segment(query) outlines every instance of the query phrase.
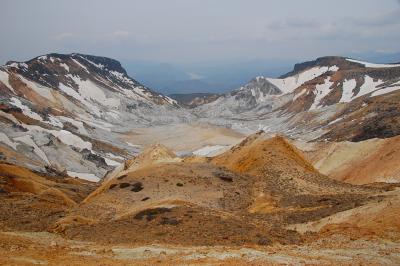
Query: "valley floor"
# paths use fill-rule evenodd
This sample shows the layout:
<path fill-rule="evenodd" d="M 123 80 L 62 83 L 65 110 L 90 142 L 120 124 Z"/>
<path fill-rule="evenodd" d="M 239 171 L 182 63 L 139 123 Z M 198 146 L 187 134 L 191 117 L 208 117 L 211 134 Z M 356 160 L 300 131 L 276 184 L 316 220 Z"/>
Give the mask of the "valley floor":
<path fill-rule="evenodd" d="M 204 123 L 185 124 L 177 124 L 169 125 L 138 128 L 128 133 L 124 134 L 124 140 L 129 143 L 143 147 L 149 146 L 158 143 L 162 144 L 176 152 L 182 153 L 195 151 L 208 146 L 210 147 L 215 146 L 221 147 L 221 150 L 225 150 L 244 139 L 245 135 L 231 129 L 226 128 Z"/>
<path fill-rule="evenodd" d="M 94 183 L 71 178 L 46 175 L 6 163 L 0 163 L 0 265 L 400 265 L 400 184 L 374 183 L 359 185 L 340 182 L 321 174 L 315 166 L 322 158 L 341 167 L 349 165 L 334 159 L 343 151 L 356 161 L 363 159 L 357 152 L 350 156 L 351 146 L 365 144 L 296 143 L 280 136 L 273 137 L 260 131 L 246 138 L 227 130 L 204 125 L 183 125 L 175 129 L 167 126 L 164 131 L 140 129 L 130 136 L 143 145 L 148 141 L 176 145 L 181 138 L 182 149 L 195 149 L 208 145 L 227 144 L 227 150 L 211 158 L 195 156 L 179 157 L 162 144 L 150 147 L 115 170 L 102 182 Z M 373 142 L 383 142 L 382 147 L 395 146 L 397 138 Z M 383 155 L 389 167 L 396 160 Z"/>
<path fill-rule="evenodd" d="M 302 246 L 280 246 L 258 247 L 254 246 L 234 247 L 223 246 L 209 247 L 189 247 L 158 245 L 138 246 L 120 245 L 116 246 L 110 245 L 103 245 L 87 242 L 67 240 L 57 235 L 43 232 L 36 233 L 18 232 L 0 232 L 0 265 L 7 265 L 306 265 L 398 265 L 400 261 L 400 244 L 392 241 L 373 239 L 363 239 L 352 241 L 351 237 L 339 235 L 320 239 Z"/>

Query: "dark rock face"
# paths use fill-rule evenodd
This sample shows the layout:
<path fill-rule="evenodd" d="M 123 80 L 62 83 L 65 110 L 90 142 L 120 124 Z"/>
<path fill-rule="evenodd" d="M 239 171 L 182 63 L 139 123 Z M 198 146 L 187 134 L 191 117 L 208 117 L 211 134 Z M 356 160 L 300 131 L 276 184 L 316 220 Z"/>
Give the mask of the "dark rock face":
<path fill-rule="evenodd" d="M 179 104 L 185 107 L 190 108 L 194 108 L 199 106 L 205 104 L 213 102 L 222 96 L 220 94 L 206 93 L 194 93 L 190 94 L 172 94 L 168 96 L 178 101 Z"/>
<path fill-rule="evenodd" d="M 131 185 L 128 183 L 120 183 L 119 186 L 122 190 L 123 189 L 128 187 Z"/>
<path fill-rule="evenodd" d="M 364 65 L 346 60 L 347 59 L 343 57 L 333 56 L 329 56 L 325 57 L 317 58 L 316 60 L 295 64 L 293 71 L 281 76 L 280 78 L 286 78 L 297 74 L 309 68 L 320 66 L 320 67 L 325 66 L 332 66 L 337 65 L 340 69 L 344 70 L 358 68 L 365 68 Z"/>
<path fill-rule="evenodd" d="M 137 182 L 133 184 L 132 183 L 132 187 L 131 191 L 134 192 L 139 192 L 144 189 L 143 184 L 141 182 Z"/>
<path fill-rule="evenodd" d="M 54 53 L 37 57 L 21 64 L 10 60 L 7 64 L 18 74 L 43 86 L 54 88 L 58 88 L 60 83 L 69 84 L 74 88 L 73 81 L 67 74 L 71 74 L 84 80 L 90 79 L 96 83 L 96 79 L 91 79 L 96 75 L 105 79 L 125 89 L 132 90 L 132 87 L 138 87 L 149 94 L 155 104 L 164 104 L 168 101 L 166 97 L 144 86 L 137 81 L 128 76 L 127 72 L 118 61 L 110 58 L 97 56 L 80 54 L 76 53 L 70 54 L 61 54 Z M 17 64 L 17 67 L 12 67 L 13 62 Z M 101 86 L 108 86 L 102 83 Z M 68 67 L 67 70 L 63 65 Z M 109 89 L 112 90 L 111 86 Z"/>
<path fill-rule="evenodd" d="M 147 209 L 142 211 L 138 213 L 134 216 L 134 219 L 141 220 L 145 217 L 147 221 L 150 221 L 154 219 L 161 214 L 171 212 L 171 209 L 165 208 L 156 208 L 152 209 Z"/>
<path fill-rule="evenodd" d="M 110 168 L 107 164 L 104 158 L 95 154 L 94 154 L 89 150 L 85 149 L 81 151 L 82 157 L 86 160 L 88 160 L 96 164 L 97 167 L 106 168 L 104 169 Z"/>
<path fill-rule="evenodd" d="M 260 97 L 264 97 L 270 95 L 278 95 L 282 94 L 282 91 L 277 87 L 264 78 L 256 78 L 250 81 L 250 82 L 240 89 L 232 92 L 231 95 L 236 97 L 236 99 L 256 98 Z"/>
<path fill-rule="evenodd" d="M 111 71 L 116 71 L 125 75 L 127 75 L 126 71 L 118 61 L 110 58 L 88 55 L 77 54 L 73 54 L 73 57 L 75 57 L 79 56 L 83 58 L 87 59 L 92 62 L 96 64 L 104 66 L 104 69 L 107 69 Z"/>

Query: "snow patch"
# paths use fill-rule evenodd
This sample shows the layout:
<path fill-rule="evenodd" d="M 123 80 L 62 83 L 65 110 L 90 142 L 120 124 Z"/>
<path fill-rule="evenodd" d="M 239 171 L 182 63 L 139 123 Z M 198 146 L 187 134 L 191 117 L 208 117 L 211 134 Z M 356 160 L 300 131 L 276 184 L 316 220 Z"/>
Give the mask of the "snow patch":
<path fill-rule="evenodd" d="M 79 92 L 84 98 L 88 100 L 92 100 L 111 108 L 118 108 L 120 105 L 120 99 L 114 98 L 107 98 L 103 90 L 96 85 L 96 84 L 89 80 L 83 80 L 74 76 L 70 75 L 69 75 L 79 87 Z"/>
<path fill-rule="evenodd" d="M 64 70 L 65 68 L 68 73 L 69 71 L 69 66 L 68 65 L 64 63 L 60 63 L 60 66 L 64 68 Z"/>
<path fill-rule="evenodd" d="M 110 158 L 124 161 L 126 159 L 120 156 L 115 155 L 111 153 L 107 153 L 106 156 L 110 157 Z"/>
<path fill-rule="evenodd" d="M 356 97 L 352 98 L 354 99 L 370 93 L 371 93 L 376 90 L 378 86 L 384 83 L 382 80 L 379 80 L 375 82 L 372 78 L 367 75 L 366 74 L 364 83 L 361 87 L 359 92 Z"/>
<path fill-rule="evenodd" d="M 82 57 L 79 57 L 85 60 L 94 66 L 101 69 L 104 69 L 104 65 L 102 64 L 97 64 L 93 62 L 86 58 Z"/>
<path fill-rule="evenodd" d="M 17 144 L 8 138 L 8 136 L 2 132 L 0 132 L 0 142 L 4 143 L 5 144 L 10 147 L 11 147 L 15 150 L 17 150 Z"/>
<path fill-rule="evenodd" d="M 112 166 L 118 166 L 122 163 L 106 158 L 104 158 L 107 165 Z"/>
<path fill-rule="evenodd" d="M 11 85 L 10 86 L 9 79 L 9 74 L 7 72 L 0 70 L 0 82 L 1 82 L 11 91 L 15 94 L 15 92 Z"/>
<path fill-rule="evenodd" d="M 19 75 L 18 74 L 19 79 L 24 83 L 30 88 L 43 97 L 49 100 L 54 101 L 54 98 L 52 94 L 52 89 L 26 79 L 23 76 Z"/>
<path fill-rule="evenodd" d="M 74 98 L 79 102 L 87 107 L 91 112 L 99 117 L 101 116 L 99 108 L 95 106 L 89 102 L 77 92 L 73 89 L 67 86 L 62 83 L 59 84 L 59 89 L 65 93 L 66 94 Z"/>
<path fill-rule="evenodd" d="M 331 125 L 336 123 L 342 120 L 343 118 L 344 117 L 340 117 L 330 122 L 328 125 Z"/>
<path fill-rule="evenodd" d="M 400 90 L 400 86 L 397 86 L 393 87 L 387 87 L 382 89 L 376 90 L 376 91 L 372 93 L 371 97 L 377 96 L 389 93 L 395 91 Z"/>
<path fill-rule="evenodd" d="M 343 83 L 343 87 L 342 96 L 339 102 L 342 103 L 346 103 L 351 101 L 353 97 L 354 93 L 353 91 L 356 87 L 356 83 L 357 84 L 355 79 L 350 79 L 352 80 L 345 80 Z"/>
<path fill-rule="evenodd" d="M 225 146 L 219 145 L 216 145 L 212 146 L 206 146 L 193 152 L 194 155 L 206 157 L 210 156 L 223 149 L 227 147 Z"/>
<path fill-rule="evenodd" d="M 92 150 L 92 144 L 89 142 L 84 141 L 79 137 L 75 135 L 70 132 L 65 130 L 60 130 L 62 131 L 51 131 L 52 134 L 56 137 L 62 142 L 67 145 L 69 145 L 80 149 L 81 150 L 85 149 Z"/>
<path fill-rule="evenodd" d="M 21 109 L 23 113 L 23 114 L 35 120 L 42 121 L 43 121 L 42 117 L 38 114 L 32 111 L 29 107 L 24 105 L 19 99 L 12 97 L 10 101 L 10 105 L 11 104 Z"/>
<path fill-rule="evenodd" d="M 18 137 L 13 139 L 16 141 L 18 141 L 23 143 L 33 148 L 35 154 L 49 165 L 50 165 L 50 163 L 46 155 L 36 144 L 32 139 L 33 138 L 29 135 Z"/>
<path fill-rule="evenodd" d="M 303 89 L 302 91 L 294 96 L 293 101 L 297 101 L 296 100 L 307 92 L 307 89 Z"/>
<path fill-rule="evenodd" d="M 85 180 L 93 182 L 99 182 L 100 180 L 100 178 L 93 174 L 89 173 L 80 173 L 71 171 L 67 171 L 67 173 L 69 176 Z"/>
<path fill-rule="evenodd" d="M 346 59 L 346 60 L 354 63 L 358 63 L 363 65 L 368 68 L 387 68 L 400 67 L 400 64 L 380 64 L 370 63 L 362 61 L 350 59 Z"/>
<path fill-rule="evenodd" d="M 71 123 L 71 124 L 77 128 L 79 133 L 83 135 L 88 135 L 88 133 L 82 121 L 77 121 L 71 118 L 62 116 L 58 116 L 59 119 L 63 121 Z"/>
<path fill-rule="evenodd" d="M 56 127 L 63 128 L 63 123 L 57 118 L 51 115 L 50 114 L 48 118 L 49 122 L 45 121 L 48 123 Z"/>
<path fill-rule="evenodd" d="M 82 64 L 77 60 L 76 59 L 72 59 L 76 64 L 82 68 L 88 73 L 89 73 L 89 70 L 86 68 L 87 67 Z"/>
<path fill-rule="evenodd" d="M 282 92 L 287 93 L 291 93 L 297 88 L 309 81 L 320 76 L 329 71 L 337 71 L 339 68 L 335 65 L 336 66 L 326 67 L 314 67 L 310 69 L 304 71 L 296 75 L 281 79 L 265 78 L 274 85 L 278 87 Z"/>
<path fill-rule="evenodd" d="M 320 84 L 316 85 L 316 87 L 315 91 L 316 95 L 313 103 L 309 110 L 314 110 L 318 108 L 316 107 L 319 107 L 321 103 L 321 100 L 327 96 L 330 93 L 331 89 L 330 91 L 331 86 L 335 83 L 330 81 L 330 77 L 327 77 L 325 80 L 324 84 Z"/>

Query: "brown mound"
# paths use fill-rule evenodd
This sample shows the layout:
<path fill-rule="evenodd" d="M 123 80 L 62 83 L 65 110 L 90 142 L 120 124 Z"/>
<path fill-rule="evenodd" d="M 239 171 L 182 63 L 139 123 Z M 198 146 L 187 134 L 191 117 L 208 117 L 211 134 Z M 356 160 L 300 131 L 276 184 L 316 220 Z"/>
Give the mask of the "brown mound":
<path fill-rule="evenodd" d="M 384 139 L 372 139 L 355 143 L 351 142 L 319 143 L 312 143 L 307 155 L 314 164 L 322 173 L 326 174 L 335 179 L 353 184 L 365 184 L 377 182 L 385 182 L 392 183 L 400 181 L 400 136 Z"/>
<path fill-rule="evenodd" d="M 81 201 L 94 189 L 94 185 L 88 182 L 43 176 L 34 173 L 24 168 L 18 166 L 6 164 L 0 164 L 0 226 L 4 229 L 43 231 L 47 230 L 52 226 L 55 221 L 64 216 L 69 208 L 75 206 Z"/>
<path fill-rule="evenodd" d="M 137 164 L 141 167 L 128 168 L 107 181 L 79 206 L 74 208 L 69 215 L 80 217 L 84 222 L 71 223 L 71 219 L 59 221 L 58 226 L 67 237 L 80 240 L 87 239 L 95 241 L 116 243 L 166 243 L 204 245 L 227 244 L 232 245 L 266 243 L 299 243 L 300 238 L 297 233 L 285 229 L 286 225 L 318 220 L 336 213 L 379 200 L 374 194 L 385 189 L 384 187 L 359 187 L 334 181 L 320 174 L 307 162 L 299 151 L 282 137 L 268 139 L 262 132 L 250 137 L 229 151 L 211 160 L 211 162 L 196 163 L 192 159 L 187 162 L 162 162 L 161 158 L 171 159 L 170 154 L 163 149 L 160 156 L 152 149 L 135 158 L 153 158 L 158 163 Z M 261 232 L 257 238 L 257 232 Z"/>
<path fill-rule="evenodd" d="M 295 168 L 304 171 L 313 173 L 317 173 L 312 164 L 307 161 L 298 149 L 287 141 L 281 136 L 277 136 L 267 140 L 263 132 L 260 132 L 247 138 L 239 144 L 235 146 L 228 151 L 214 158 L 211 162 L 215 164 L 224 166 L 234 171 L 254 175 L 262 174 L 262 169 L 266 167 L 270 168 L 285 169 Z"/>
<path fill-rule="evenodd" d="M 163 162 L 176 162 L 180 161 L 176 154 L 165 146 L 161 144 L 157 144 L 147 148 L 141 153 L 136 157 L 131 160 L 128 160 L 125 164 L 125 168 L 130 171 L 146 166 L 156 163 Z"/>

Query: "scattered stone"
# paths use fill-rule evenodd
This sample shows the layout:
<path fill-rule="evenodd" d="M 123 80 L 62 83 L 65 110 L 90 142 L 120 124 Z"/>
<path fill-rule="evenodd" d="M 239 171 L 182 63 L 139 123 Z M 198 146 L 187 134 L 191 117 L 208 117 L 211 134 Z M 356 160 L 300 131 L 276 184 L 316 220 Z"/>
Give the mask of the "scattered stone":
<path fill-rule="evenodd" d="M 180 222 L 177 220 L 173 218 L 163 217 L 162 216 L 160 223 L 160 225 L 178 225 Z"/>
<path fill-rule="evenodd" d="M 214 173 L 217 177 L 224 181 L 229 182 L 233 182 L 233 176 L 231 174 L 223 172 L 216 172 L 218 173 Z"/>
<path fill-rule="evenodd" d="M 116 178 L 119 180 L 121 180 L 127 177 L 127 175 L 123 175 Z"/>
<path fill-rule="evenodd" d="M 153 209 L 148 209 L 141 211 L 134 216 L 134 219 L 142 220 L 145 216 L 146 218 L 146 220 L 149 221 L 153 220 L 157 215 L 172 211 L 168 208 L 155 208 Z"/>
<path fill-rule="evenodd" d="M 259 239 L 258 244 L 259 245 L 265 246 L 273 244 L 272 243 L 272 241 L 264 237 L 263 237 Z"/>
<path fill-rule="evenodd" d="M 128 183 L 121 183 L 120 182 L 119 187 L 123 189 L 124 188 L 126 188 L 130 186 L 130 184 Z"/>
<path fill-rule="evenodd" d="M 140 192 L 144 188 L 142 183 L 141 182 L 137 182 L 132 185 L 133 189 L 132 187 L 131 191 L 136 192 Z"/>

